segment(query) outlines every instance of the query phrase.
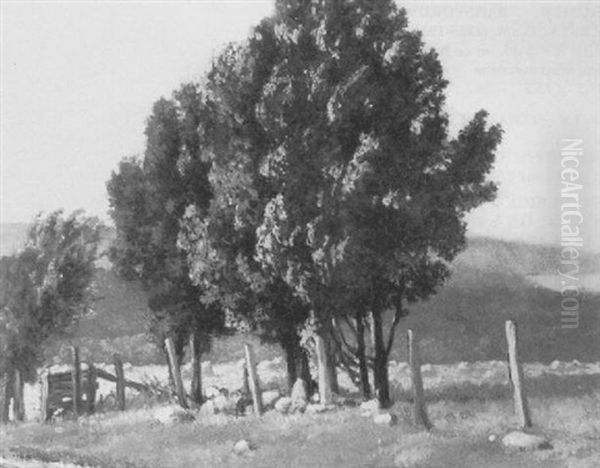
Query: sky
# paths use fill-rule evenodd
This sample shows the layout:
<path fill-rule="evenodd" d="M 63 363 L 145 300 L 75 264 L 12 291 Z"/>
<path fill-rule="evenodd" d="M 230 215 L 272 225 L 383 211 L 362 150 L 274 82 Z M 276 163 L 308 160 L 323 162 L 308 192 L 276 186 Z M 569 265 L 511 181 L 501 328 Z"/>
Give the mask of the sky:
<path fill-rule="evenodd" d="M 1 89 L 0 120 L 1 191 L 0 222 L 28 222 L 40 211 L 80 209 L 108 221 L 105 183 L 121 158 L 143 152 L 145 121 L 155 100 L 168 95 L 184 81 L 199 81 L 213 58 L 227 42 L 243 39 L 257 22 L 272 11 L 271 1 L 144 1 L 1 2 Z M 505 133 L 491 178 L 499 183 L 498 199 L 479 208 L 468 216 L 469 234 L 557 245 L 560 237 L 561 181 L 561 150 L 565 139 L 582 139 L 583 152 L 578 169 L 585 249 L 600 251 L 600 2 L 435 1 L 400 2 L 407 10 L 411 28 L 422 30 L 425 43 L 438 51 L 449 86 L 447 92 L 447 108 L 454 135 L 481 107 L 489 111 L 491 121 L 501 123 Z"/>

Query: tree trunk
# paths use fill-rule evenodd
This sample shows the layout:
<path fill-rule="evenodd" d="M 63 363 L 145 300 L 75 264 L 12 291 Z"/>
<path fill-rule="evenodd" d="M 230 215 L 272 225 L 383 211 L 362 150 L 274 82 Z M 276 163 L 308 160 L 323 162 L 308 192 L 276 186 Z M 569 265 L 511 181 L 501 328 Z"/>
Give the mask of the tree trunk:
<path fill-rule="evenodd" d="M 298 356 L 297 352 L 296 347 L 293 342 L 288 341 L 287 339 L 283 339 L 281 344 L 283 348 L 286 355 L 287 378 L 288 386 L 290 392 L 298 376 L 297 368 L 298 360 Z"/>
<path fill-rule="evenodd" d="M 331 382 L 331 389 L 334 394 L 339 394 L 339 385 L 337 377 L 337 363 L 336 348 L 332 344 L 331 338 L 332 337 L 328 336 L 325 343 L 327 352 L 330 358 L 327 361 L 327 371 L 329 375 L 329 379 Z"/>
<path fill-rule="evenodd" d="M 185 409 L 188 409 L 188 406 L 182 380 L 178 357 L 177 356 L 174 343 L 171 337 L 165 339 L 165 343 L 169 356 L 171 363 L 177 398 L 180 406 Z"/>
<path fill-rule="evenodd" d="M 12 397 L 12 388 L 11 369 L 8 369 L 0 375 L 0 423 L 7 423 L 9 420 L 9 416 L 10 400 Z"/>
<path fill-rule="evenodd" d="M 391 402 L 390 398 L 387 362 L 387 355 L 386 348 L 383 337 L 382 320 L 382 312 L 379 310 L 373 310 L 373 332 L 375 357 L 374 364 L 374 381 L 375 393 L 381 407 L 386 408 L 390 406 Z"/>
<path fill-rule="evenodd" d="M 190 350 L 192 362 L 192 379 L 190 395 L 191 395 L 191 400 L 196 404 L 200 406 L 203 402 L 201 372 L 201 361 L 202 349 L 199 336 L 193 333 L 190 336 Z"/>
<path fill-rule="evenodd" d="M 297 377 L 302 378 L 305 382 L 307 386 L 307 390 L 310 396 L 316 391 L 315 386 L 311 375 L 308 354 L 306 350 L 300 346 L 299 342 L 298 344 L 297 362 L 296 367 Z"/>
<path fill-rule="evenodd" d="M 25 416 L 24 397 L 24 383 L 21 372 L 17 369 L 15 369 L 14 374 L 14 388 L 13 392 L 14 402 L 14 417 L 15 421 L 24 421 Z"/>
<path fill-rule="evenodd" d="M 167 348 L 163 341 L 161 348 L 167 364 L 168 374 L 168 384 L 171 394 L 175 394 L 175 385 L 173 375 L 173 371 Z"/>
<path fill-rule="evenodd" d="M 357 339 L 357 357 L 359 361 L 359 370 L 362 394 L 364 399 L 367 400 L 371 399 L 371 392 L 368 368 L 366 358 L 366 352 L 364 335 L 365 329 L 363 319 L 361 314 L 357 312 L 356 317 Z"/>

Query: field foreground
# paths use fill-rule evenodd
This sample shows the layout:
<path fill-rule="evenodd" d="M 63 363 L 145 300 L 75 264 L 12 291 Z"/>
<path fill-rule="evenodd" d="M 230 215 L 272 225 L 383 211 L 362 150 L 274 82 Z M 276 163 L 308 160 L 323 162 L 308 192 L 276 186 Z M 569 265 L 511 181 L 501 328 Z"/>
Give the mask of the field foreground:
<path fill-rule="evenodd" d="M 0 429 L 0 466 L 12 467 L 71 466 L 124 467 L 281 467 L 460 467 L 544 467 L 597 468 L 600 464 L 600 375 L 597 364 L 559 363 L 542 369 L 536 365 L 528 366 L 528 385 L 535 433 L 542 433 L 550 439 L 552 449 L 529 452 L 511 451 L 502 446 L 501 437 L 515 428 L 509 389 L 494 377 L 501 367 L 491 362 L 442 368 L 425 368 L 425 383 L 430 403 L 428 409 L 434 428 L 429 434 L 412 424 L 410 400 L 405 387 L 403 368 L 399 362 L 392 373 L 397 401 L 391 411 L 398 416 L 398 423 L 391 427 L 375 424 L 372 417 L 363 417 L 361 408 L 340 407 L 324 413 L 284 415 L 272 410 L 259 418 L 253 416 L 239 417 L 195 412 L 195 421 L 163 424 L 155 419 L 157 407 L 137 407 L 123 413 L 108 411 L 74 421 L 65 420 L 42 425 L 33 421 Z M 276 376 L 280 362 L 261 363 L 262 381 L 267 381 L 268 373 Z M 234 444 L 241 439 L 250 441 L 251 450 L 240 455 L 233 451 Z M 21 461 L 25 457 L 61 464 Z M 215 366 L 213 378 L 219 380 L 219 367 Z M 451 380 L 452 371 L 463 378 Z"/>

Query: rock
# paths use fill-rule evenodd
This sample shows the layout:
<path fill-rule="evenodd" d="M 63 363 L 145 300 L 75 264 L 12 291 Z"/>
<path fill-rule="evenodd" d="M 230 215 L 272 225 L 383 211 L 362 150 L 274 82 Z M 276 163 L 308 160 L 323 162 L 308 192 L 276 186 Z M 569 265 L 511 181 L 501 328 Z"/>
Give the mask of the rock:
<path fill-rule="evenodd" d="M 319 403 L 320 401 L 320 397 L 319 393 L 315 393 L 311 396 L 310 401 L 313 403 Z"/>
<path fill-rule="evenodd" d="M 497 438 L 497 436 L 493 434 L 492 434 L 488 437 L 488 441 L 491 442 L 495 442 Z"/>
<path fill-rule="evenodd" d="M 217 412 L 225 412 L 228 407 L 230 404 L 229 399 L 224 395 L 219 395 L 212 400 L 212 402 Z"/>
<path fill-rule="evenodd" d="M 233 452 L 239 455 L 242 455 L 248 453 L 252 448 L 250 444 L 247 440 L 243 439 L 241 439 L 235 443 L 233 448 Z"/>
<path fill-rule="evenodd" d="M 361 413 L 361 417 L 365 418 L 369 418 L 374 415 L 373 414 L 371 411 L 367 410 L 368 411 L 364 411 Z"/>
<path fill-rule="evenodd" d="M 391 426 L 395 425 L 397 423 L 397 419 L 396 415 L 389 413 L 382 413 L 380 414 L 376 414 L 373 419 L 376 424 L 386 425 Z"/>
<path fill-rule="evenodd" d="M 153 419 L 163 424 L 172 424 L 191 421 L 195 420 L 195 415 L 190 411 L 182 408 L 169 406 L 156 409 L 153 414 Z"/>
<path fill-rule="evenodd" d="M 539 435 L 530 434 L 520 431 L 514 431 L 503 437 L 502 441 L 503 445 L 509 448 L 515 448 L 521 450 L 525 450 L 548 449 L 552 447 L 548 440 L 544 437 Z"/>
<path fill-rule="evenodd" d="M 224 395 L 220 395 L 212 400 L 213 403 L 216 410 L 216 412 L 220 413 L 236 415 L 240 414 L 248 403 L 248 400 L 241 395 L 235 395 L 231 397 L 228 397 Z"/>
<path fill-rule="evenodd" d="M 302 402 L 306 403 L 308 399 L 307 392 L 306 384 L 302 378 L 298 378 L 294 384 L 291 393 L 291 398 L 293 402 Z"/>
<path fill-rule="evenodd" d="M 378 400 L 374 399 L 361 403 L 360 408 L 363 412 L 369 412 L 372 414 L 379 412 L 380 407 L 379 402 Z"/>
<path fill-rule="evenodd" d="M 306 413 L 315 414 L 319 413 L 323 413 L 331 410 L 335 407 L 334 405 L 316 404 L 308 404 L 305 409 Z"/>
<path fill-rule="evenodd" d="M 278 400 L 277 401 L 274 406 L 275 410 L 283 414 L 286 414 L 289 410 L 291 406 L 293 400 L 289 397 L 283 397 Z"/>
<path fill-rule="evenodd" d="M 201 416 L 208 416 L 213 415 L 217 413 L 217 410 L 212 400 L 208 400 L 204 402 L 199 411 Z"/>
<path fill-rule="evenodd" d="M 355 399 L 351 398 L 337 397 L 334 401 L 338 406 L 355 407 L 359 406 L 358 405 L 357 401 Z"/>
<path fill-rule="evenodd" d="M 557 360 L 553 360 L 555 361 L 552 361 L 549 367 L 553 370 L 556 370 L 561 367 L 561 362 Z"/>
<path fill-rule="evenodd" d="M 251 404 L 249 405 L 247 405 L 244 409 L 244 415 L 248 415 L 253 414 L 254 410 L 253 405 Z"/>
<path fill-rule="evenodd" d="M 292 400 L 291 404 L 288 411 L 290 413 L 304 413 L 307 407 L 307 403 L 306 401 L 298 400 Z"/>
<path fill-rule="evenodd" d="M 206 389 L 205 394 L 208 399 L 211 399 L 216 398 L 222 395 L 223 395 L 221 389 L 215 386 L 211 386 Z"/>
<path fill-rule="evenodd" d="M 262 403 L 265 408 L 269 408 L 274 406 L 276 402 L 280 397 L 279 391 L 275 390 L 270 390 L 272 391 L 266 391 L 262 392 L 261 396 L 262 400 Z"/>

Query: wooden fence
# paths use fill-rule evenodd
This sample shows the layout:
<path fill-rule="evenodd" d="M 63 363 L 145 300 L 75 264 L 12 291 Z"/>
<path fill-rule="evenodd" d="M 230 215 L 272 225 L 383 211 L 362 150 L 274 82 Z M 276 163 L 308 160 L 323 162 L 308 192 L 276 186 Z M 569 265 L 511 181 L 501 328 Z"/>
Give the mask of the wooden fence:
<path fill-rule="evenodd" d="M 47 368 L 41 375 L 41 393 L 40 416 L 42 421 L 47 421 L 58 411 L 66 412 L 70 411 L 76 417 L 82 414 L 92 414 L 95 410 L 96 394 L 98 386 L 98 379 L 104 379 L 116 384 L 116 396 L 117 406 L 121 411 L 125 410 L 125 388 L 129 387 L 141 392 L 149 390 L 146 385 L 125 379 L 122 361 L 118 355 L 114 356 L 115 375 L 96 367 L 92 364 L 87 364 L 87 368 L 83 369 L 80 361 L 78 348 L 74 346 L 72 350 L 73 358 L 73 364 L 71 370 L 51 373 Z"/>
<path fill-rule="evenodd" d="M 98 386 L 98 379 L 104 379 L 116 384 L 115 390 L 117 406 L 121 411 L 125 410 L 125 388 L 129 387 L 141 392 L 148 391 L 148 386 L 125 379 L 122 361 L 118 355 L 114 355 L 115 375 L 89 364 L 82 368 L 77 347 L 72 347 L 72 367 L 69 371 L 51 372 L 49 368 L 41 373 L 41 421 L 48 421 L 57 411 L 72 412 L 76 417 L 83 413 L 92 414 L 95 410 L 96 393 Z M 519 359 L 517 330 L 516 323 L 507 320 L 505 326 L 508 354 L 508 371 L 510 383 L 513 391 L 514 409 L 520 426 L 524 428 L 532 427 L 532 422 L 524 385 L 524 376 L 521 363 Z M 433 427 L 427 415 L 424 393 L 418 340 L 413 330 L 408 331 L 409 356 L 412 384 L 415 422 L 429 431 Z M 23 419 L 24 407 L 22 396 L 23 382 L 18 371 L 10 382 L 4 374 L 0 378 L 0 422 L 8 422 L 8 386 L 14 386 L 13 404 L 17 421 Z M 247 382 L 253 401 L 255 414 L 259 415 L 263 412 L 259 379 L 256 370 L 256 363 L 251 345 L 247 344 L 244 347 L 246 361 L 244 366 Z M 171 340 L 167 339 L 166 344 L 170 359 L 180 406 L 188 407 L 178 362 L 174 357 L 174 347 Z"/>

